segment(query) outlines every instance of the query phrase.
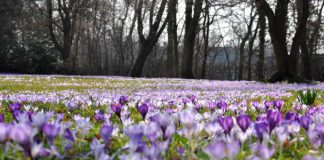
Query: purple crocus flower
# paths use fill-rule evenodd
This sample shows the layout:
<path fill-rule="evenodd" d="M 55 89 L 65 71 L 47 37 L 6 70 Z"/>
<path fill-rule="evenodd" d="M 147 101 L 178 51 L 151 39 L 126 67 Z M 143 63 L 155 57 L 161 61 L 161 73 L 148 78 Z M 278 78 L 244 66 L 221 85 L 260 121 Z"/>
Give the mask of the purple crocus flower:
<path fill-rule="evenodd" d="M 69 128 L 67 128 L 65 129 L 64 138 L 73 142 L 74 142 L 74 138 L 75 139 L 73 134 Z"/>
<path fill-rule="evenodd" d="M 297 120 L 298 116 L 296 113 L 292 112 L 287 112 L 285 116 L 285 119 L 290 121 L 294 121 Z"/>
<path fill-rule="evenodd" d="M 104 113 L 101 109 L 100 111 L 96 111 L 93 118 L 97 121 L 100 122 L 104 121 Z"/>
<path fill-rule="evenodd" d="M 197 112 L 199 112 L 201 108 L 202 108 L 200 104 L 196 104 L 194 108 Z"/>
<path fill-rule="evenodd" d="M 218 108 L 223 110 L 224 112 L 228 107 L 228 106 L 226 102 L 222 101 L 221 101 L 217 103 L 217 106 Z"/>
<path fill-rule="evenodd" d="M 0 121 L 0 142 L 6 141 L 5 140 L 9 137 L 7 137 L 8 133 L 8 125 L 4 123 L 1 123 Z"/>
<path fill-rule="evenodd" d="M 184 105 L 185 105 L 191 101 L 187 98 L 182 98 L 182 101 Z"/>
<path fill-rule="evenodd" d="M 275 152 L 275 147 L 270 148 L 266 145 L 262 145 L 262 144 L 257 143 L 255 144 L 250 145 L 250 147 L 249 147 L 252 152 L 251 158 L 249 159 L 270 159 L 273 155 Z"/>
<path fill-rule="evenodd" d="M 242 114 L 236 117 L 236 119 L 237 123 L 243 132 L 245 133 L 249 126 L 250 126 L 251 120 L 250 116 L 248 115 Z"/>
<path fill-rule="evenodd" d="M 58 123 L 59 122 L 61 122 L 64 118 L 64 113 L 59 113 L 57 114 L 56 115 Z"/>
<path fill-rule="evenodd" d="M 300 112 L 302 108 L 301 107 L 300 105 L 296 105 L 295 108 L 296 111 L 299 112 Z"/>
<path fill-rule="evenodd" d="M 12 113 L 12 115 L 16 122 L 20 122 L 19 121 L 18 119 L 21 114 L 23 114 L 23 111 L 21 110 L 14 110 L 10 113 Z"/>
<path fill-rule="evenodd" d="M 226 158 L 231 159 L 235 158 L 238 153 L 239 153 L 240 149 L 240 145 L 238 142 L 234 141 L 233 141 L 226 143 L 222 141 L 216 141 L 213 143 L 206 146 L 205 152 L 209 154 L 211 157 L 211 159 L 222 159 Z"/>
<path fill-rule="evenodd" d="M 276 108 L 280 111 L 281 111 L 282 105 L 283 107 L 284 101 L 282 100 L 274 100 L 273 103 Z"/>
<path fill-rule="evenodd" d="M 273 104 L 273 102 L 271 101 L 266 101 L 268 100 L 264 101 L 264 105 L 267 111 Z"/>
<path fill-rule="evenodd" d="M 316 113 L 316 109 L 313 107 L 311 108 L 309 108 L 305 114 L 306 116 L 310 116 Z"/>
<path fill-rule="evenodd" d="M 60 127 L 55 125 L 55 124 L 46 123 L 43 127 L 42 130 L 45 134 L 47 138 L 48 139 L 50 144 L 52 144 L 54 139 L 56 138 L 60 131 Z"/>
<path fill-rule="evenodd" d="M 218 120 L 218 122 L 224 130 L 224 133 L 228 135 L 228 133 L 229 135 L 233 126 L 233 120 L 231 116 L 227 116 L 225 117 L 220 117 Z"/>
<path fill-rule="evenodd" d="M 193 104 L 195 102 L 196 98 L 196 96 L 194 95 L 192 95 L 188 97 L 191 101 Z"/>
<path fill-rule="evenodd" d="M 100 135 L 103 140 L 105 143 L 106 144 L 108 144 L 110 140 L 111 134 L 112 136 L 113 127 L 108 125 L 102 125 L 100 129 Z"/>
<path fill-rule="evenodd" d="M 254 128 L 259 139 L 261 142 L 263 139 L 263 135 L 267 133 L 269 133 L 269 126 L 267 122 L 262 121 L 262 122 L 255 123 Z"/>
<path fill-rule="evenodd" d="M 313 147 L 315 147 L 317 149 L 321 146 L 323 146 L 324 142 L 324 123 L 322 123 L 317 125 L 316 125 L 314 129 L 309 131 L 308 134 L 309 140 Z"/>
<path fill-rule="evenodd" d="M 260 112 L 262 108 L 260 106 L 258 101 L 254 101 L 253 100 L 252 105 L 258 112 Z"/>
<path fill-rule="evenodd" d="M 21 110 L 22 104 L 23 103 L 21 103 L 17 102 L 19 103 L 14 103 L 9 105 L 9 111 L 12 112 L 16 110 Z"/>
<path fill-rule="evenodd" d="M 148 112 L 149 108 L 147 104 L 145 103 L 141 104 L 139 107 L 138 105 L 138 110 L 140 113 L 144 121 L 146 116 L 146 115 Z"/>
<path fill-rule="evenodd" d="M 151 117 L 150 116 L 151 121 L 156 122 L 157 122 L 157 123 L 160 127 L 163 133 L 164 134 L 167 128 L 170 123 L 170 118 L 171 118 L 168 114 L 164 114 L 160 113 L 161 114 L 157 114 Z"/>
<path fill-rule="evenodd" d="M 124 105 L 128 103 L 129 102 L 129 98 L 128 97 L 123 95 L 123 97 L 122 95 L 119 99 L 119 103 L 123 104 Z"/>
<path fill-rule="evenodd" d="M 308 130 L 309 126 L 310 125 L 312 121 L 310 117 L 308 116 L 302 116 L 298 118 L 298 121 L 300 125 L 301 126 L 306 130 Z"/>
<path fill-rule="evenodd" d="M 2 114 L 0 114 L 0 123 L 3 122 L 4 122 L 4 115 Z"/>
<path fill-rule="evenodd" d="M 215 107 L 218 105 L 214 102 L 210 102 L 208 103 L 208 107 L 209 107 L 211 111 L 215 111 Z"/>
<path fill-rule="evenodd" d="M 116 115 L 120 118 L 123 105 L 120 103 L 114 103 L 111 105 L 111 110 L 112 108 L 113 112 L 115 112 Z"/>
<path fill-rule="evenodd" d="M 144 133 L 144 131 L 143 127 L 140 125 L 133 125 L 131 126 L 130 126 L 126 128 L 125 129 L 124 131 L 127 136 L 130 137 L 131 141 L 138 142 L 140 142 L 142 139 L 144 135 L 143 131 Z"/>
<path fill-rule="evenodd" d="M 318 113 L 324 114 L 324 106 L 318 106 L 316 110 L 317 110 Z"/>
<path fill-rule="evenodd" d="M 29 157 L 30 155 L 31 157 L 31 147 L 33 136 L 33 130 L 32 126 L 26 123 L 19 123 L 21 124 L 17 124 L 11 127 L 10 128 L 10 133 L 8 130 L 9 138 L 18 144 L 23 148 L 25 152 L 25 156 Z"/>
<path fill-rule="evenodd" d="M 282 114 L 280 111 L 276 111 L 270 110 L 267 112 L 267 118 L 269 123 L 270 133 L 271 133 L 274 128 L 281 123 L 282 119 L 283 119 Z"/>

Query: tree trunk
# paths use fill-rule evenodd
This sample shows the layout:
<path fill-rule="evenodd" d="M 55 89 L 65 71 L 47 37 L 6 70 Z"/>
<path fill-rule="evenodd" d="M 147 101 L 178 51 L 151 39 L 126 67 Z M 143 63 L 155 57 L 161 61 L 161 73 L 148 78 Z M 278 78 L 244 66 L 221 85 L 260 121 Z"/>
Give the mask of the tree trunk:
<path fill-rule="evenodd" d="M 167 1 L 168 0 L 162 0 L 162 1 L 158 10 L 157 13 L 154 13 L 155 3 L 157 1 L 153 1 L 150 10 L 149 18 L 150 16 L 149 27 L 149 32 L 147 37 L 144 36 L 143 30 L 144 30 L 142 13 L 143 7 L 143 0 L 139 0 L 137 9 L 136 10 L 137 14 L 137 18 L 138 26 L 137 24 L 140 44 L 140 49 L 134 65 L 133 67 L 130 75 L 133 77 L 138 77 L 142 76 L 144 66 L 145 62 L 146 61 L 148 56 L 157 42 L 163 31 L 166 26 L 168 17 L 169 17 L 169 13 L 167 16 L 161 26 L 160 26 Z M 153 23 L 153 16 L 156 15 L 155 21 Z"/>
<path fill-rule="evenodd" d="M 167 76 L 170 77 L 176 77 L 177 73 L 177 61 L 178 57 L 177 53 L 178 51 L 177 46 L 178 48 L 177 37 L 177 28 L 176 13 L 177 15 L 176 8 L 177 0 L 169 0 L 168 5 L 168 10 L 170 17 L 168 21 L 168 28 L 167 26 L 168 34 L 168 38 L 167 57 L 167 66 L 166 66 L 168 74 Z"/>
<path fill-rule="evenodd" d="M 201 78 L 204 79 L 206 78 L 206 68 L 208 55 L 209 49 L 209 32 L 210 28 L 209 30 L 210 23 L 209 10 L 209 6 L 207 5 L 206 4 L 205 9 L 204 23 L 203 30 L 204 47 L 204 54 L 202 67 Z"/>
<path fill-rule="evenodd" d="M 266 21 L 265 17 L 263 13 L 259 13 L 259 23 L 260 27 L 259 36 L 259 52 L 257 66 L 257 78 L 259 81 L 264 79 L 264 65 L 265 47 L 265 37 L 266 25 Z"/>
<path fill-rule="evenodd" d="M 287 17 L 289 0 L 277 0 L 276 8 L 274 13 L 270 6 L 265 0 L 256 0 L 256 4 L 259 11 L 265 14 L 268 19 L 269 23 L 269 31 L 276 59 L 277 65 L 277 72 L 271 77 L 269 81 L 272 82 L 287 80 L 290 82 L 294 82 L 298 80 L 297 64 L 298 60 L 299 47 L 301 42 L 302 32 L 306 28 L 307 22 L 309 15 L 308 11 L 309 7 L 309 0 L 302 0 L 303 5 L 301 18 L 297 25 L 296 32 L 292 41 L 292 44 L 290 52 L 288 56 L 287 37 L 287 25 L 288 19 Z"/>
<path fill-rule="evenodd" d="M 247 36 L 243 38 L 240 45 L 239 54 L 240 55 L 239 62 L 239 67 L 238 80 L 243 80 L 244 64 L 244 59 L 245 45 L 248 39 L 248 36 Z"/>
<path fill-rule="evenodd" d="M 255 10 L 254 6 L 251 7 L 250 16 L 250 20 L 247 26 L 247 30 L 246 34 L 242 37 L 242 42 L 241 40 L 240 48 L 239 53 L 240 51 L 239 68 L 239 75 L 238 79 L 241 80 L 243 80 L 244 76 L 243 78 L 244 72 L 244 59 L 245 45 L 247 41 L 248 41 L 252 34 L 252 29 L 255 17 L 256 17 L 256 14 L 254 8 Z"/>
<path fill-rule="evenodd" d="M 252 57 L 254 52 L 253 45 L 254 47 L 254 42 L 256 38 L 259 26 L 259 22 L 258 21 L 257 27 L 254 32 L 254 33 L 250 39 L 249 42 L 249 52 L 248 56 L 249 54 L 248 61 L 248 76 L 247 80 L 250 80 L 248 81 L 252 80 Z"/>
<path fill-rule="evenodd" d="M 145 41 L 147 42 L 145 42 L 141 44 L 138 56 L 139 57 L 141 58 L 137 58 L 131 72 L 131 77 L 138 77 L 142 76 L 144 66 L 147 59 L 151 51 L 152 51 L 154 47 L 155 46 L 151 44 L 147 44 L 150 42 Z"/>
<path fill-rule="evenodd" d="M 185 78 L 194 78 L 192 70 L 193 59 L 195 39 L 196 39 L 196 34 L 199 21 L 201 12 L 202 12 L 202 8 L 203 0 L 189 0 L 187 1 L 186 2 L 185 25 L 184 46 L 183 54 L 182 67 L 182 77 Z M 192 8 L 194 8 L 194 12 L 192 16 L 192 13 Z"/>

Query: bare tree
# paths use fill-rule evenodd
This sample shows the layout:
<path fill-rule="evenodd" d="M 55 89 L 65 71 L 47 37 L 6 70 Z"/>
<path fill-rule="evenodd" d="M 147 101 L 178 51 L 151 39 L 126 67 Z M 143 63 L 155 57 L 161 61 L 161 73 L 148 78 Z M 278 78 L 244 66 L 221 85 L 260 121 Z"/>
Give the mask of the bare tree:
<path fill-rule="evenodd" d="M 167 31 L 168 29 L 168 40 L 167 59 L 167 63 L 166 67 L 169 73 L 169 76 L 174 77 L 175 77 L 178 75 L 178 71 L 179 65 L 178 67 L 179 62 L 178 49 L 178 42 L 177 37 L 178 39 L 177 32 L 177 0 L 169 0 L 168 5 L 168 13 L 169 15 Z"/>
<path fill-rule="evenodd" d="M 182 77 L 185 78 L 194 78 L 192 68 L 194 51 L 195 41 L 197 33 L 198 24 L 200 19 L 200 17 L 202 10 L 203 0 L 188 0 L 186 1 L 185 20 L 185 26 L 184 45 L 182 61 Z"/>
<path fill-rule="evenodd" d="M 265 48 L 265 44 L 266 26 L 266 20 L 264 14 L 260 11 L 258 9 L 259 19 L 258 18 L 259 25 L 259 29 L 260 27 L 259 34 L 259 51 L 257 65 L 257 80 L 263 80 L 264 78 L 264 64 Z"/>
<path fill-rule="evenodd" d="M 309 0 L 302 0 L 303 5 L 302 9 L 303 11 L 299 22 L 298 23 L 291 47 L 290 54 L 288 54 L 287 37 L 288 5 L 291 0 L 277 0 L 276 3 L 275 11 L 272 10 L 270 6 L 266 0 L 256 0 L 256 4 L 260 11 L 264 13 L 268 20 L 269 24 L 269 32 L 272 42 L 276 59 L 277 65 L 277 72 L 271 77 L 270 81 L 274 82 L 277 81 L 288 80 L 292 82 L 297 80 L 297 63 L 299 50 L 299 46 L 301 42 L 302 38 L 302 33 L 306 28 L 309 15 L 308 8 L 309 10 Z"/>
<path fill-rule="evenodd" d="M 139 52 L 136 60 L 131 72 L 131 76 L 134 77 L 140 77 L 142 74 L 144 65 L 148 56 L 157 42 L 167 24 L 167 20 L 162 21 L 167 2 L 167 0 L 162 0 L 159 7 L 158 6 L 158 11 L 157 13 L 154 12 L 157 1 L 158 0 L 153 0 L 151 3 L 149 14 L 149 32 L 147 37 L 145 37 L 143 32 L 144 28 L 143 23 L 143 0 L 139 0 L 137 10 L 137 19 L 138 31 L 140 46 Z M 154 15 L 156 14 L 155 21 L 153 21 Z"/>

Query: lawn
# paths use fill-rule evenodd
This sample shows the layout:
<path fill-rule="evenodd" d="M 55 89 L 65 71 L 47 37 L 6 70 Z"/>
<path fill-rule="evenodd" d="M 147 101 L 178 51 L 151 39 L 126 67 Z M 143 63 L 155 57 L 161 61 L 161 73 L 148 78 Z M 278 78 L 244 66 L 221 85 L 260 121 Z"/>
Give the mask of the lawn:
<path fill-rule="evenodd" d="M 279 159 L 324 158 L 324 98 L 324 83 L 309 84 L 292 84 L 280 83 L 272 84 L 244 81 L 220 81 L 198 80 L 168 79 L 159 78 L 153 79 L 116 77 L 66 76 L 6 75 L 0 75 L 0 148 L 0 159 L 98 159 L 102 160 L 109 159 Z M 300 101 L 298 91 L 306 91 L 307 89 L 314 90 L 317 94 L 313 104 L 304 104 Z"/>

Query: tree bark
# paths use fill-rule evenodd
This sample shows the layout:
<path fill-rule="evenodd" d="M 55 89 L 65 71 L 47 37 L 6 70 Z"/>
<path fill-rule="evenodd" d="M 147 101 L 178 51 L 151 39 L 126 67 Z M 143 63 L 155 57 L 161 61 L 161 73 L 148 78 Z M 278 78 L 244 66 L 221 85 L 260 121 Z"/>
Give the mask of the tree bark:
<path fill-rule="evenodd" d="M 192 69 L 193 59 L 195 41 L 197 33 L 197 29 L 202 9 L 203 0 L 188 0 L 186 1 L 185 22 L 185 28 L 184 43 L 184 47 L 182 61 L 182 77 L 185 78 L 194 78 Z M 194 9 L 194 13 L 192 13 L 193 11 Z"/>
<path fill-rule="evenodd" d="M 260 27 L 259 36 L 259 52 L 257 66 L 257 80 L 263 80 L 265 78 L 264 73 L 264 64 L 265 48 L 265 44 L 266 20 L 264 14 L 261 12 L 259 12 L 259 23 Z"/>
<path fill-rule="evenodd" d="M 203 31 L 204 47 L 204 54 L 202 67 L 201 78 L 204 79 L 206 78 L 206 68 L 208 55 L 209 49 L 209 39 L 210 23 L 209 8 L 209 4 L 207 4 L 208 2 L 206 1 L 205 11 L 204 22 Z"/>
<path fill-rule="evenodd" d="M 251 7 L 250 16 L 250 20 L 247 26 L 247 32 L 243 37 L 241 41 L 239 53 L 240 54 L 239 65 L 239 76 L 238 78 L 239 80 L 243 80 L 244 76 L 243 78 L 244 72 L 244 59 L 245 45 L 246 43 L 249 39 L 252 33 L 252 29 L 255 17 L 256 17 L 256 13 L 254 13 L 254 6 Z"/>
<path fill-rule="evenodd" d="M 139 0 L 138 5 L 136 12 L 137 12 L 138 32 L 140 44 L 139 54 L 138 55 L 130 75 L 133 77 L 138 77 L 142 76 L 144 66 L 148 56 L 153 49 L 163 31 L 166 26 L 169 15 L 168 14 L 166 18 L 164 21 L 161 26 L 160 26 L 167 1 L 168 0 L 162 0 L 161 4 L 160 4 L 154 23 L 153 20 L 153 15 L 155 15 L 154 10 L 156 4 L 154 3 L 157 1 L 153 1 L 151 6 L 150 13 L 149 32 L 147 37 L 144 36 L 143 29 L 144 29 L 143 24 L 142 10 L 143 8 L 143 0 Z"/>
<path fill-rule="evenodd" d="M 176 7 L 177 5 L 177 0 L 169 0 L 168 5 L 168 11 L 169 17 L 167 31 L 168 29 L 168 38 L 167 57 L 167 66 L 166 66 L 168 74 L 168 77 L 175 77 L 177 76 L 178 64 L 178 51 L 177 32 L 177 17 L 176 19 L 177 13 Z"/>
<path fill-rule="evenodd" d="M 307 12 L 303 12 L 302 19 L 298 24 L 292 43 L 290 54 L 288 54 L 287 39 L 287 25 L 288 19 L 287 17 L 289 0 L 278 0 L 275 9 L 275 13 L 271 8 L 269 4 L 264 0 L 256 0 L 256 4 L 259 11 L 263 13 L 268 18 L 269 26 L 269 32 L 271 39 L 272 43 L 277 64 L 277 71 L 268 81 L 273 82 L 287 80 L 290 82 L 298 81 L 297 73 L 298 75 L 297 68 L 299 46 L 301 42 L 302 32 L 306 27 L 308 16 Z M 309 5 L 309 0 L 303 0 L 303 10 L 306 10 Z"/>
<path fill-rule="evenodd" d="M 254 42 L 256 38 L 258 32 L 259 26 L 259 21 L 253 35 L 252 36 L 249 41 L 248 48 L 249 48 L 248 52 L 249 50 L 248 54 L 249 52 L 248 57 L 248 75 L 247 80 L 250 80 L 248 81 L 252 80 L 252 57 L 254 52 L 253 45 L 254 47 Z"/>

